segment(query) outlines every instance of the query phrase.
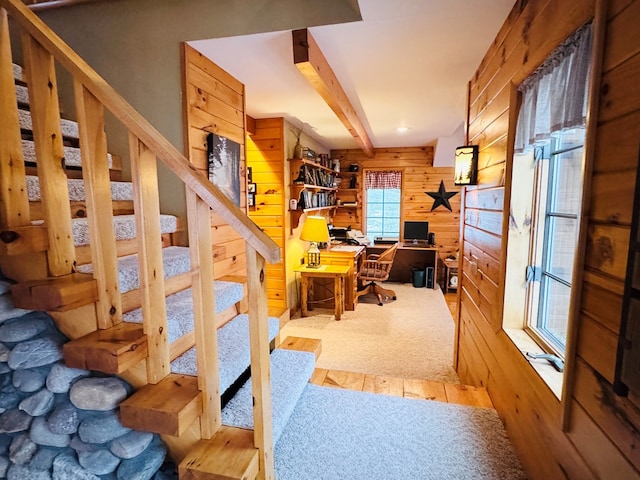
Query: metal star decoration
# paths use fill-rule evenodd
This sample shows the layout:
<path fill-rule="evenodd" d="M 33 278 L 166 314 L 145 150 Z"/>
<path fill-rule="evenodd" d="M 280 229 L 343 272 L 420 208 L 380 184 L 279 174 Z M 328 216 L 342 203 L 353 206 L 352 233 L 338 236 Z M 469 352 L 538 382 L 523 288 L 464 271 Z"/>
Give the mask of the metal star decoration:
<path fill-rule="evenodd" d="M 424 192 L 435 200 L 431 208 L 431 211 L 435 210 L 438 206 L 442 206 L 446 207 L 449 211 L 453 211 L 452 210 L 449 199 L 459 192 L 446 192 L 444 182 L 442 179 L 441 181 L 438 192 Z"/>

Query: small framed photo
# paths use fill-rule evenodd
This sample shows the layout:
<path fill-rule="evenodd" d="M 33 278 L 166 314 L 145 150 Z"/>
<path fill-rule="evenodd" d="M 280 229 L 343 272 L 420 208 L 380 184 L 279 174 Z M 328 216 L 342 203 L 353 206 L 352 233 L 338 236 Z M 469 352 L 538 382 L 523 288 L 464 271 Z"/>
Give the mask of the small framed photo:
<path fill-rule="evenodd" d="M 251 194 L 256 194 L 257 192 L 257 184 L 255 183 L 248 183 L 247 190 L 248 193 Z"/>
<path fill-rule="evenodd" d="M 252 183 L 252 168 L 253 167 L 249 166 L 247 168 L 247 181 L 249 184 Z"/>
<path fill-rule="evenodd" d="M 248 196 L 248 207 L 255 207 L 255 195 L 254 193 L 250 193 Z"/>

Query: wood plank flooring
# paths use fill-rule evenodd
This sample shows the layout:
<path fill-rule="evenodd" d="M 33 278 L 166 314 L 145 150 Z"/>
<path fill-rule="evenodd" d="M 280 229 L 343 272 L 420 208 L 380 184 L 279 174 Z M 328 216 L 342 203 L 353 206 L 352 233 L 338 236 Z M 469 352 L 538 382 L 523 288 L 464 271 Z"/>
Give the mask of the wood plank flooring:
<path fill-rule="evenodd" d="M 483 408 L 493 408 L 493 405 L 485 388 L 472 386 L 458 385 L 425 380 L 411 379 L 334 370 L 316 368 L 309 382 L 321 386 L 345 389 L 417 399 L 438 401 Z"/>

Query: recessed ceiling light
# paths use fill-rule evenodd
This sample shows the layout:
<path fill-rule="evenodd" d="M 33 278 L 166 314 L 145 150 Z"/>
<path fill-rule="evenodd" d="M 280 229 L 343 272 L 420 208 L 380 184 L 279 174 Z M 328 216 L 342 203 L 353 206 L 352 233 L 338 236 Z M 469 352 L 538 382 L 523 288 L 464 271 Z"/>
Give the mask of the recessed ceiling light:
<path fill-rule="evenodd" d="M 409 129 L 409 128 L 405 126 L 401 126 L 396 128 L 397 133 L 401 133 L 399 134 L 406 133 Z"/>

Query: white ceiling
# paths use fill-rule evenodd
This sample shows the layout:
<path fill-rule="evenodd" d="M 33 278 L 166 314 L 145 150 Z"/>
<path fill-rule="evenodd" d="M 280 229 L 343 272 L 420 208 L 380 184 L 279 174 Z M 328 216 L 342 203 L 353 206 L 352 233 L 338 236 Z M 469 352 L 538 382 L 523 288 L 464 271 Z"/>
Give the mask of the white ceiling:
<path fill-rule="evenodd" d="M 439 137 L 451 137 L 464 123 L 467 85 L 514 4 L 514 0 L 358 0 L 363 20 L 359 22 L 313 27 L 309 29 L 331 66 L 368 132 L 374 147 L 420 146 L 434 144 Z M 189 42 L 194 47 L 246 85 L 246 113 L 255 118 L 284 117 L 329 148 L 357 148 L 355 141 L 314 89 L 306 82 L 293 63 L 291 31 L 251 35 Z M 407 133 L 399 134 L 395 129 L 400 126 L 408 127 Z"/>

